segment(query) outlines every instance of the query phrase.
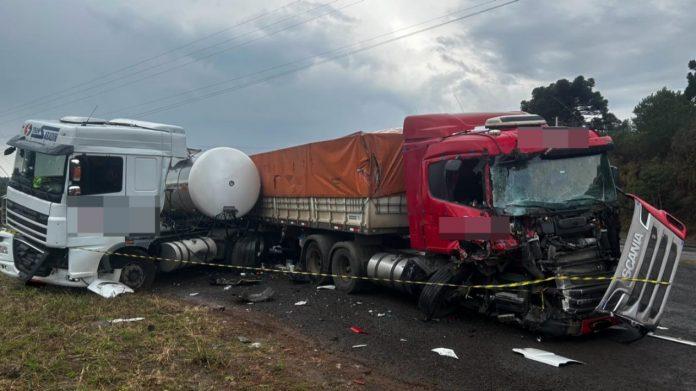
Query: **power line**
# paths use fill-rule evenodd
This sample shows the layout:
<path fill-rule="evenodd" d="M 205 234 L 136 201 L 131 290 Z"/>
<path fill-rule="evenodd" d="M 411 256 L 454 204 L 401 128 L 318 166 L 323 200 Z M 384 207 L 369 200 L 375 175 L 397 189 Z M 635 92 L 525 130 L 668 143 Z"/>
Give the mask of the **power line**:
<path fill-rule="evenodd" d="M 0 117 L 5 116 L 23 108 L 44 100 L 47 98 L 55 98 L 55 94 L 61 94 L 95 82 L 112 75 L 117 74 L 125 70 L 131 69 L 143 64 L 163 57 L 169 54 L 191 46 L 197 43 L 219 35 L 244 25 L 258 20 L 264 17 L 303 1 L 304 0 L 296 0 L 292 2 L 272 10 L 260 13 L 253 17 L 240 22 L 233 25 L 193 40 L 185 44 L 169 49 L 154 56 L 143 59 L 137 62 L 117 69 L 101 75 L 89 80 L 74 85 L 63 90 L 53 92 L 30 101 L 10 108 L 0 113 Z"/>
<path fill-rule="evenodd" d="M 272 71 L 319 58 L 361 45 L 388 36 L 404 31 L 432 23 L 438 20 L 446 19 L 453 15 L 501 1 L 502 0 L 489 0 L 444 15 L 429 19 L 425 21 L 386 32 L 358 42 L 346 45 L 317 54 L 281 64 L 223 81 L 220 81 L 190 90 L 168 96 L 163 98 L 159 98 L 124 107 L 104 113 L 104 115 L 109 115 L 123 112 L 123 111 L 155 103 L 198 92 L 247 78 L 263 74 Z"/>
<path fill-rule="evenodd" d="M 262 39 L 310 22 L 357 4 L 366 0 L 357 0 L 336 9 L 329 9 L 327 13 L 320 14 L 291 25 L 283 27 L 270 33 L 266 32 L 260 36 L 220 50 L 178 65 L 153 73 L 144 76 L 97 92 L 83 97 L 61 102 L 62 103 L 37 111 L 42 112 L 66 106 L 70 104 L 86 100 L 100 95 L 104 93 L 125 87 L 186 66 L 235 48 L 245 46 Z M 65 97 L 93 90 L 102 86 L 110 84 L 116 81 L 131 77 L 149 70 L 160 67 L 168 63 L 162 63 L 135 72 L 131 74 L 96 85 L 87 88 L 73 93 L 67 94 Z M 207 47 L 202 48 L 169 62 L 173 62 L 192 54 L 200 52 L 238 38 L 237 36 Z M 302 13 L 309 13 L 318 9 L 327 7 L 332 4 L 343 0 L 334 0 L 327 3 L 323 4 L 306 11 Z M 269 27 L 294 18 L 295 15 L 281 19 L 273 23 L 261 27 L 261 29 Z M 23 119 L 24 116 L 20 116 L 1 123 L 3 124 Z M 248 32 L 240 36 L 248 35 L 254 32 Z M 53 99 L 58 100 L 64 97 Z"/>
<path fill-rule="evenodd" d="M 423 28 L 362 47 L 344 53 L 340 53 L 310 64 L 295 68 L 245 83 L 211 92 L 198 97 L 191 98 L 167 105 L 155 108 L 135 114 L 135 116 L 142 116 L 149 115 L 173 109 L 191 103 L 227 93 L 257 84 L 289 74 L 293 73 L 340 58 L 365 51 L 431 30 L 497 9 L 517 2 L 520 0 L 512 0 L 501 4 L 490 7 Z M 459 10 L 412 26 L 410 26 L 406 29 L 421 25 L 426 24 L 435 20 L 446 18 L 462 12 L 464 10 Z M 498 0 L 493 0 L 471 7 L 466 8 L 465 10 L 496 2 Z M 374 41 L 373 37 L 360 43 Z M 381 36 L 393 34 L 393 31 L 386 34 L 381 34 Z M 262 71 L 251 75 L 262 73 L 266 71 Z M 314 56 L 308 59 L 318 58 Z M 241 79 L 246 77 L 235 78 Z"/>

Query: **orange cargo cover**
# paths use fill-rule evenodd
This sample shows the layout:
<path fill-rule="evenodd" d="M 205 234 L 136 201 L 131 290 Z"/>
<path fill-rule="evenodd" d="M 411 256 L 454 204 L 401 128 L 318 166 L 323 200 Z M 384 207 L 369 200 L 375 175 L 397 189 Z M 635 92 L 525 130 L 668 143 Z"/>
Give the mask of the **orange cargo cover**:
<path fill-rule="evenodd" d="M 371 133 L 358 132 L 341 138 L 302 145 L 254 155 L 250 156 L 260 172 L 263 196 L 316 197 L 379 197 L 404 192 L 402 151 L 403 141 L 401 130 L 390 130 Z"/>

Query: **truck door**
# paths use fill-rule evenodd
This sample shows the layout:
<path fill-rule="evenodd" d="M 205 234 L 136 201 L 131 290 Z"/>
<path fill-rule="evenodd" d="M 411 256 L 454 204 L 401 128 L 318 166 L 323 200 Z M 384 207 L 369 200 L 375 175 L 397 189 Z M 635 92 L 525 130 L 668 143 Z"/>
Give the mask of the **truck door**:
<path fill-rule="evenodd" d="M 128 233 L 132 236 L 151 236 L 159 233 L 160 192 L 161 188 L 160 183 L 162 178 L 161 157 L 153 156 L 127 156 L 126 194 L 128 199 L 129 209 L 129 228 Z"/>

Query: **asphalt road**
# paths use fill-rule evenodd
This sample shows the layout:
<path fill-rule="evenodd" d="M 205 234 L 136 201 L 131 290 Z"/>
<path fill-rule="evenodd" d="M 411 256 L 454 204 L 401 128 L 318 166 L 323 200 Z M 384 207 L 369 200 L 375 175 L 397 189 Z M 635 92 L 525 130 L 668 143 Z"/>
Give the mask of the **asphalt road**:
<path fill-rule="evenodd" d="M 349 296 L 335 291 L 317 290 L 310 284 L 294 284 L 281 275 L 265 275 L 260 285 L 227 289 L 208 284 L 208 276 L 219 272 L 207 269 L 190 269 L 161 277 L 155 289 L 164 294 L 226 306 L 240 306 L 271 315 L 298 332 L 313 339 L 324 351 L 353 358 L 381 374 L 427 388 L 442 389 L 564 389 L 582 390 L 593 389 L 696 389 L 696 347 L 647 337 L 629 344 L 619 342 L 627 335 L 610 330 L 589 337 L 562 339 L 541 338 L 516 326 L 506 325 L 474 313 L 466 312 L 457 317 L 436 322 L 423 322 L 415 302 L 390 291 L 378 290 L 369 294 Z M 680 268 L 667 311 L 662 323 L 666 330 L 659 330 L 659 334 L 696 341 L 696 289 L 696 263 L 684 263 Z M 557 368 L 532 361 L 512 352 L 513 348 L 541 348 L 585 363 Z M 275 300 L 266 303 L 238 304 L 235 298 L 244 291 L 259 292 L 268 286 L 276 291 Z M 430 350 L 439 347 L 452 348 L 460 359 L 441 357 Z M 352 326 L 362 327 L 368 334 L 354 334 L 348 329 Z M 295 302 L 307 300 L 306 306 L 296 306 Z M 368 346 L 360 348 L 352 347 L 361 344 Z"/>

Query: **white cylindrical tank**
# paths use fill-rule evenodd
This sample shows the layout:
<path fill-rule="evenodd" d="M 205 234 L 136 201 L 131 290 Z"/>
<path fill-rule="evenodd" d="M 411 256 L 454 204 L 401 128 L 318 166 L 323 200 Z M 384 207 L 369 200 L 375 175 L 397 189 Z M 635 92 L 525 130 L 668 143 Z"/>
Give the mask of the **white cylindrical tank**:
<path fill-rule="evenodd" d="M 232 207 L 236 209 L 236 216 L 241 217 L 250 211 L 258 200 L 260 189 L 260 177 L 257 169 L 251 158 L 244 153 L 236 149 L 227 147 L 218 147 L 204 152 L 196 159 L 190 171 L 188 183 L 191 200 L 199 211 L 209 217 L 214 217 L 222 213 L 225 207 Z"/>
<path fill-rule="evenodd" d="M 168 193 L 164 207 L 189 213 L 194 209 L 207 216 L 213 218 L 221 214 L 226 207 L 236 209 L 236 217 L 242 217 L 251 210 L 259 197 L 260 189 L 260 177 L 254 162 L 244 153 L 236 149 L 227 147 L 221 147 L 208 150 L 196 156 L 192 160 L 182 161 L 170 170 L 167 177 L 167 185 Z"/>

